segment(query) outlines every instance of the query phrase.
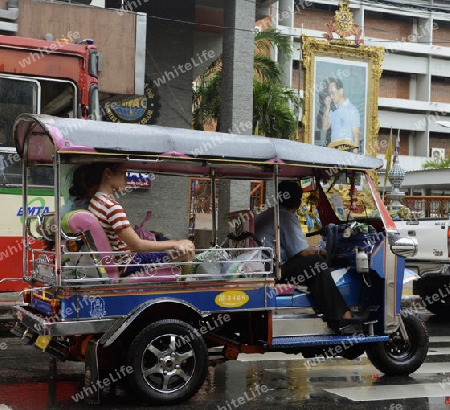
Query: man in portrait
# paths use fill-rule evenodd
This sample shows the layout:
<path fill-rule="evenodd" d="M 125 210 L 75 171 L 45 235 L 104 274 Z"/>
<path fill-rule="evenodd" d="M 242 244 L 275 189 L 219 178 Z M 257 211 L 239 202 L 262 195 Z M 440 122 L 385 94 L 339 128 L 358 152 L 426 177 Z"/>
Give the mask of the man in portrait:
<path fill-rule="evenodd" d="M 361 127 L 360 114 L 357 108 L 345 97 L 343 84 L 341 79 L 333 77 L 329 77 L 326 81 L 328 85 L 328 96 L 324 99 L 325 107 L 322 118 L 322 130 L 325 131 L 331 129 L 331 141 L 330 146 L 349 145 L 354 146 L 354 151 L 357 152 L 359 151 Z"/>

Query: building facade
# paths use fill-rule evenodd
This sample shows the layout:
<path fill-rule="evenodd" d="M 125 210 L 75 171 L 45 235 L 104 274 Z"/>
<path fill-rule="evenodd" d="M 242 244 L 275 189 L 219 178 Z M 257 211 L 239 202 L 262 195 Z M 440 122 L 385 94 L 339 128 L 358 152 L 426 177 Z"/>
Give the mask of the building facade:
<path fill-rule="evenodd" d="M 400 129 L 400 164 L 408 174 L 403 187 L 407 194 L 424 195 L 450 193 L 450 181 L 437 180 L 433 176 L 433 171 L 421 171 L 428 174 L 429 184 L 424 185 L 416 183 L 413 171 L 421 170 L 423 163 L 433 155 L 450 155 L 450 128 L 445 128 L 437 123 L 450 119 L 450 3 L 442 0 L 380 1 L 362 0 L 352 1 L 348 2 L 355 22 L 363 31 L 364 44 L 368 46 L 381 46 L 385 48 L 378 98 L 378 114 L 380 126 L 378 137 L 378 155 L 383 158 L 387 141 L 392 130 L 395 137 Z M 300 39 L 302 34 L 316 38 L 322 38 L 326 24 L 333 20 L 335 12 L 340 8 L 338 2 L 322 0 L 281 0 L 272 6 L 272 26 L 292 38 L 295 50 L 292 59 L 288 60 L 278 57 L 284 69 L 285 83 L 295 89 L 303 90 L 303 80 Z"/>

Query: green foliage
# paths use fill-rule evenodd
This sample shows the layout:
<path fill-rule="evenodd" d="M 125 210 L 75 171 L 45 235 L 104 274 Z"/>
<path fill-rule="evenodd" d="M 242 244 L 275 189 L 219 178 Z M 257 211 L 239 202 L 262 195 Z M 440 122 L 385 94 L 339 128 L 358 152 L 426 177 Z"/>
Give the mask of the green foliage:
<path fill-rule="evenodd" d="M 271 47 L 277 46 L 279 53 L 289 58 L 292 52 L 292 47 L 289 37 L 283 35 L 274 29 L 267 29 L 255 34 L 255 42 L 253 92 L 253 123 L 255 134 L 288 139 L 295 135 L 297 128 L 297 120 L 296 113 L 301 102 L 295 92 L 283 86 L 281 82 L 282 70 L 280 64 L 267 57 Z M 201 75 L 193 94 L 193 128 L 199 130 L 203 130 L 205 125 L 220 125 L 220 91 L 222 80 L 222 54 Z"/>
<path fill-rule="evenodd" d="M 204 130 L 204 125 L 213 125 L 214 121 L 218 123 L 220 118 L 220 93 L 222 77 L 221 74 L 221 66 L 222 60 L 217 59 L 200 75 L 199 81 L 193 93 L 193 127 L 197 130 Z"/>
<path fill-rule="evenodd" d="M 450 168 L 450 157 L 446 158 L 440 158 L 427 160 L 422 166 L 423 169 L 435 169 Z"/>
<path fill-rule="evenodd" d="M 253 127 L 256 135 L 263 135 L 275 138 L 288 139 L 295 135 L 298 122 L 295 113 L 289 106 L 292 101 L 296 109 L 298 106 L 297 99 L 294 91 L 285 87 L 278 83 L 270 82 L 259 82 L 254 77 L 253 98 Z"/>

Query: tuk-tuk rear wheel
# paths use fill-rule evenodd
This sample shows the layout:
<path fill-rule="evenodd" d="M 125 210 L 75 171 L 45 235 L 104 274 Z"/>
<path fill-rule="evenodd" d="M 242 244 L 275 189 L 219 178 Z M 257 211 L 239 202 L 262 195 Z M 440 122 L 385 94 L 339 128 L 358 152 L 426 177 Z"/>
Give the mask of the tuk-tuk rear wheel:
<path fill-rule="evenodd" d="M 127 355 L 127 365 L 132 367 L 132 371 L 128 377 L 128 383 L 133 391 L 143 400 L 153 404 L 167 405 L 180 403 L 192 397 L 201 387 L 206 377 L 208 368 L 208 351 L 204 340 L 192 326 L 180 320 L 164 319 L 149 325 L 140 332 L 131 343 Z"/>
<path fill-rule="evenodd" d="M 387 375 L 407 375 L 417 370 L 421 365 L 425 359 L 428 351 L 429 339 L 428 332 L 422 320 L 416 315 L 411 312 L 403 311 L 402 318 L 409 340 L 407 341 L 403 338 L 399 330 L 390 335 L 389 341 L 378 343 L 368 345 L 366 351 L 369 359 L 376 368 Z"/>

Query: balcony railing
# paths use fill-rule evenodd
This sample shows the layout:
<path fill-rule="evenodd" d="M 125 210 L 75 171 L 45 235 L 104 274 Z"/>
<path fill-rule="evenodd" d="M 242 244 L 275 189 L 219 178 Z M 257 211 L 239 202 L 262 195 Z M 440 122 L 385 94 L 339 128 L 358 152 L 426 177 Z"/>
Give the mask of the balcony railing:
<path fill-rule="evenodd" d="M 411 210 L 411 217 L 419 218 L 423 218 L 427 217 L 434 218 L 446 218 L 450 217 L 450 196 L 405 196 L 401 203 Z"/>

